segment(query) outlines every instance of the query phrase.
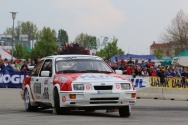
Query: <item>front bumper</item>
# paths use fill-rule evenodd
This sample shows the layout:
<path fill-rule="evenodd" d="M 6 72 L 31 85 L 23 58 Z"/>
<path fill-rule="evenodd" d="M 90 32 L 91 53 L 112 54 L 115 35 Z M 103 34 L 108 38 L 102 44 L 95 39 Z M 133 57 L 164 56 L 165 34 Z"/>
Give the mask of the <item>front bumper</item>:
<path fill-rule="evenodd" d="M 106 94 L 104 90 L 103 93 L 101 93 L 98 91 L 94 90 L 95 91 L 78 91 L 80 92 L 70 91 L 69 92 L 61 91 L 59 92 L 60 98 L 60 107 L 107 107 L 117 107 L 117 108 L 122 106 L 133 105 L 136 103 L 136 90 L 132 90 L 124 91 L 126 90 L 116 91 L 111 91 L 111 93 L 109 93 L 107 89 Z M 70 95 L 74 95 L 77 97 L 74 99 L 72 99 Z"/>

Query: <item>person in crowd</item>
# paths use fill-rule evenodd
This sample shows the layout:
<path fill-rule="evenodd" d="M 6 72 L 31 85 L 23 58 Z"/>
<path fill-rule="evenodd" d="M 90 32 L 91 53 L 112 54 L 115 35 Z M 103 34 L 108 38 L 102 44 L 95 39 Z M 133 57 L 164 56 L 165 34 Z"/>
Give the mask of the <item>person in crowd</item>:
<path fill-rule="evenodd" d="M 30 59 L 26 59 L 27 66 L 30 66 L 31 64 L 31 60 Z"/>
<path fill-rule="evenodd" d="M 127 63 L 122 56 L 121 63 L 121 64 L 125 65 Z"/>
<path fill-rule="evenodd" d="M 35 64 L 37 64 L 40 60 L 41 59 L 39 54 L 38 56 L 37 54 L 37 56 L 34 61 L 35 61 Z"/>
<path fill-rule="evenodd" d="M 151 66 L 149 70 L 149 76 L 157 76 L 157 73 L 155 67 Z"/>
<path fill-rule="evenodd" d="M 28 71 L 29 71 L 27 64 L 27 62 L 25 60 L 23 64 L 21 67 L 20 71 L 24 73 Z"/>
<path fill-rule="evenodd" d="M 1 53 L 0 56 L 0 68 L 3 64 L 3 61 Z"/>
<path fill-rule="evenodd" d="M 132 70 L 131 65 L 128 65 L 126 69 L 126 74 L 128 75 L 132 75 Z"/>
<path fill-rule="evenodd" d="M 11 62 L 8 62 L 8 64 L 5 68 L 5 71 L 9 72 L 13 72 L 14 70 L 14 69 L 11 64 Z"/>
<path fill-rule="evenodd" d="M 57 55 L 57 54 L 56 50 L 53 55 Z"/>
<path fill-rule="evenodd" d="M 142 75 L 143 77 L 148 76 L 149 76 L 149 74 L 147 68 L 148 67 L 144 67 L 142 71 Z"/>
<path fill-rule="evenodd" d="M 124 74 L 126 74 L 126 69 L 125 64 L 122 64 L 121 62 L 121 67 L 118 69 L 123 71 L 121 72 Z"/>
<path fill-rule="evenodd" d="M 142 70 L 140 66 L 136 66 L 135 73 L 136 76 L 142 76 Z"/>
<path fill-rule="evenodd" d="M 8 59 L 6 57 L 4 60 L 4 65 L 7 66 L 8 64 Z"/>
<path fill-rule="evenodd" d="M 112 63 L 111 68 L 115 71 L 117 69 L 117 65 L 114 63 Z"/>
<path fill-rule="evenodd" d="M 117 56 L 116 55 L 114 62 L 112 63 L 115 63 L 117 65 L 119 61 Z"/>
<path fill-rule="evenodd" d="M 2 60 L 2 64 L 0 68 L 0 71 L 3 71 L 3 73 L 6 69 L 6 65 L 4 64 L 4 60 Z"/>
<path fill-rule="evenodd" d="M 173 68 L 169 76 L 170 77 L 176 77 L 177 76 L 174 69 Z"/>
<path fill-rule="evenodd" d="M 169 77 L 170 75 L 167 68 L 166 70 L 165 68 L 164 73 L 164 77 Z"/>
<path fill-rule="evenodd" d="M 136 59 L 134 64 L 135 68 L 137 65 L 140 65 L 140 62 L 139 64 L 138 59 Z"/>
<path fill-rule="evenodd" d="M 10 63 L 14 70 L 15 64 L 13 60 L 12 60 L 10 60 Z"/>
<path fill-rule="evenodd" d="M 179 67 L 175 67 L 174 71 L 177 77 L 181 77 L 181 74 L 179 70 Z"/>
<path fill-rule="evenodd" d="M 32 60 L 30 66 L 35 66 L 36 65 L 34 60 Z"/>
<path fill-rule="evenodd" d="M 140 64 L 141 68 L 145 67 L 146 65 L 146 64 L 143 59 L 142 62 Z"/>
<path fill-rule="evenodd" d="M 186 87 L 186 79 L 188 78 L 188 74 L 187 69 L 185 66 L 183 69 L 183 73 L 181 74 L 182 82 L 182 86 L 185 87 Z"/>
<path fill-rule="evenodd" d="M 160 82 L 163 87 L 165 83 L 165 81 L 164 70 L 163 72 L 162 67 L 163 66 L 159 66 L 159 70 L 157 76 L 160 77 Z"/>
<path fill-rule="evenodd" d="M 121 62 L 118 62 L 116 68 L 117 69 L 119 69 L 121 66 Z"/>
<path fill-rule="evenodd" d="M 15 62 L 14 71 L 20 71 L 20 67 L 21 68 L 17 62 L 16 60 Z"/>
<path fill-rule="evenodd" d="M 130 57 L 128 62 L 126 63 L 129 65 L 134 65 L 134 60 L 133 62 L 132 57 Z"/>

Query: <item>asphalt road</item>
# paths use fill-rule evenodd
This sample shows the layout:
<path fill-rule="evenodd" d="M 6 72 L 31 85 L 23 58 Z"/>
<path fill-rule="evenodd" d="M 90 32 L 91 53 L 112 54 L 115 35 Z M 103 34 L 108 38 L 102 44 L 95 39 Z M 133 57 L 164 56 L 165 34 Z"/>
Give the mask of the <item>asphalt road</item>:
<path fill-rule="evenodd" d="M 103 110 L 92 112 L 79 111 L 75 111 L 70 115 L 57 115 L 52 113 L 52 110 L 43 110 L 36 112 L 25 112 L 24 107 L 23 101 L 20 97 L 19 91 L 22 89 L 14 88 L 0 88 L 0 125 L 188 125 L 188 101 L 182 101 L 160 100 L 150 100 L 138 99 L 136 105 L 132 107 L 132 113 L 129 118 L 125 118 L 119 117 L 118 112 L 107 113 Z"/>

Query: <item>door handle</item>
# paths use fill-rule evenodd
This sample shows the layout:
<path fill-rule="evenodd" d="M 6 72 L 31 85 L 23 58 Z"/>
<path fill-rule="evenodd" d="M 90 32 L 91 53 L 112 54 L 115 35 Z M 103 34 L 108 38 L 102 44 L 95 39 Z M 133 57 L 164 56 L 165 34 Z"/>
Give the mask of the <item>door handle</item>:
<path fill-rule="evenodd" d="M 35 80 L 38 81 L 38 79 Z"/>

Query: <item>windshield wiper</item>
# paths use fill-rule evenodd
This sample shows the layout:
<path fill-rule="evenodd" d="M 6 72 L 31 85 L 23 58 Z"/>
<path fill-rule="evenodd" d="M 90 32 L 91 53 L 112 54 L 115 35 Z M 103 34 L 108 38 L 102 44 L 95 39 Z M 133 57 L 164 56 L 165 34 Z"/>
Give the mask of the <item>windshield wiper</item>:
<path fill-rule="evenodd" d="M 79 73 L 83 71 L 75 70 L 63 70 L 61 71 L 56 72 L 59 74 L 60 73 Z"/>
<path fill-rule="evenodd" d="M 82 71 L 85 72 L 98 73 L 113 73 L 109 71 L 94 70 L 84 70 L 86 71 Z"/>

